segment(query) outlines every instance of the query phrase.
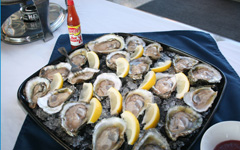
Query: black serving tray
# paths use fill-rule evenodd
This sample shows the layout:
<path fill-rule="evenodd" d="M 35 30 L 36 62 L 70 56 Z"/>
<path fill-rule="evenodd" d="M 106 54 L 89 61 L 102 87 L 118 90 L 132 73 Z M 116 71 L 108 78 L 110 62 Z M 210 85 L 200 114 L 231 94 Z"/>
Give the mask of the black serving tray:
<path fill-rule="evenodd" d="M 218 93 L 217 96 L 212 105 L 213 106 L 209 108 L 208 113 L 203 120 L 202 126 L 195 132 L 193 133 L 189 136 L 183 137 L 179 137 L 180 140 L 184 142 L 184 146 L 180 148 L 183 150 L 189 150 L 197 140 L 203 133 L 207 128 L 209 123 L 211 120 L 222 98 L 223 94 L 224 93 L 227 81 L 225 76 L 219 68 L 208 62 L 204 61 L 200 59 L 181 50 L 171 46 L 166 45 L 166 44 L 139 36 L 137 36 L 143 39 L 146 43 L 146 45 L 151 44 L 149 43 L 155 42 L 160 43 L 162 46 L 164 51 L 174 52 L 175 53 L 180 55 L 185 56 L 191 57 L 198 60 L 200 62 L 208 64 L 215 68 L 215 69 L 219 71 L 222 76 L 221 82 L 217 84 Z M 21 104 L 28 113 L 31 118 L 46 132 L 56 141 L 66 149 L 75 149 L 74 147 L 64 141 L 54 133 L 54 131 L 50 129 L 46 126 L 43 124 L 42 120 L 38 118 L 32 109 L 28 106 L 28 103 L 24 95 L 24 88 L 27 82 L 34 77 L 38 76 L 39 74 L 40 69 L 34 73 L 23 82 L 20 86 L 17 93 L 18 99 Z M 60 63 L 65 61 L 65 57 L 63 56 L 52 62 L 46 65 L 52 65 Z M 133 36 L 135 34 L 121 33 L 114 33 L 121 36 L 125 39 L 129 36 Z M 165 134 L 167 134 L 161 132 L 164 127 L 159 131 L 168 139 L 166 140 L 171 141 Z M 83 45 L 69 52 L 70 53 L 77 49 L 82 48 L 85 46 Z"/>

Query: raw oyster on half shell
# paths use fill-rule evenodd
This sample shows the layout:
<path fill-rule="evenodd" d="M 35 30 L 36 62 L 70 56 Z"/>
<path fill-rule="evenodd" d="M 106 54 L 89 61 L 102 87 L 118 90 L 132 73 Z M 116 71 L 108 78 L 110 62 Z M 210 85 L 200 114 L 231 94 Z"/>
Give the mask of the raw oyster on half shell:
<path fill-rule="evenodd" d="M 177 55 L 173 60 L 173 64 L 174 68 L 177 73 L 182 72 L 183 72 L 190 69 L 199 62 L 197 61 L 199 60 L 194 59 L 190 57 L 182 56 Z"/>
<path fill-rule="evenodd" d="M 103 73 L 99 75 L 98 75 L 93 85 L 94 93 L 98 98 L 100 101 L 102 97 L 107 96 L 107 91 L 112 87 L 113 87 L 118 90 L 120 90 L 120 89 L 122 85 L 122 83 L 118 76 L 114 73 Z"/>
<path fill-rule="evenodd" d="M 104 119 L 102 120 L 95 126 L 92 140 L 93 148 L 93 150 L 117 150 L 120 148 L 124 141 L 124 133 L 126 130 L 126 124 L 124 120 L 120 118 L 116 117 L 111 117 L 113 118 Z"/>
<path fill-rule="evenodd" d="M 174 106 L 168 110 L 166 118 L 165 129 L 168 136 L 170 138 L 174 141 L 176 141 L 179 136 L 185 136 L 191 134 L 192 132 L 200 127 L 201 127 L 203 119 L 202 120 L 202 116 L 189 107 L 185 106 Z"/>
<path fill-rule="evenodd" d="M 206 64 L 200 64 L 196 65 L 191 69 L 190 70 L 188 73 L 188 77 L 190 81 L 191 84 L 194 84 L 199 81 L 202 81 L 210 83 L 220 83 L 220 81 L 222 77 L 220 73 L 214 68 Z"/>
<path fill-rule="evenodd" d="M 68 77 L 70 73 L 71 67 L 72 66 L 68 63 L 64 63 L 62 62 L 56 65 L 50 65 L 45 67 L 40 70 L 39 76 L 45 78 L 49 79 L 51 81 L 53 80 L 53 76 L 54 74 L 59 72 L 62 76 L 64 80 L 65 81 Z"/>
<path fill-rule="evenodd" d="M 184 99 L 183 99 L 185 103 L 191 107 L 196 111 L 198 112 L 202 112 L 207 111 L 209 107 L 211 107 L 212 104 L 217 95 L 217 92 L 214 91 L 210 88 L 212 87 L 201 87 L 197 88 L 191 88 L 189 92 L 184 95 Z"/>
<path fill-rule="evenodd" d="M 149 44 L 149 45 L 145 47 L 143 55 L 146 56 L 150 57 L 151 59 L 156 60 L 160 58 L 161 56 L 160 52 L 164 50 L 163 49 L 162 46 L 158 43 L 151 43 L 153 44 Z"/>
<path fill-rule="evenodd" d="M 116 70 L 116 62 L 115 64 L 116 59 L 121 58 L 126 58 L 126 60 L 130 61 L 130 56 L 128 52 L 122 51 L 115 51 L 117 52 L 113 52 L 107 55 L 106 59 L 106 63 L 109 68 L 113 70 Z"/>
<path fill-rule="evenodd" d="M 126 42 L 126 50 L 131 53 L 132 53 L 137 49 L 135 48 L 139 45 L 142 45 L 144 48 L 146 44 L 145 43 L 142 39 L 136 36 L 131 36 L 133 37 L 127 37 Z"/>
<path fill-rule="evenodd" d="M 134 146 L 132 150 L 170 150 L 170 147 L 167 141 L 155 128 L 150 128 L 152 129 L 146 130 L 144 134 L 138 141 Z"/>
<path fill-rule="evenodd" d="M 138 79 L 142 79 L 143 73 L 144 75 L 147 71 L 148 72 L 149 69 L 151 64 L 152 64 L 152 60 L 148 57 L 140 57 L 140 58 L 132 60 L 129 64 L 130 64 L 129 75 L 132 79 L 136 80 Z"/>
<path fill-rule="evenodd" d="M 86 103 L 74 102 L 70 102 L 66 104 L 65 104 L 60 114 L 61 121 L 61 125 L 65 130 L 68 135 L 72 136 L 76 136 L 79 130 L 82 126 L 83 125 L 87 122 L 87 113 L 89 108 L 88 107 Z"/>
<path fill-rule="evenodd" d="M 156 76 L 156 82 L 154 86 L 152 88 L 154 93 L 161 97 L 162 98 L 168 98 L 172 95 L 171 94 L 175 89 L 177 84 L 176 83 L 176 79 L 175 75 L 164 73 L 157 73 Z"/>
<path fill-rule="evenodd" d="M 92 77 L 93 77 L 95 73 L 99 72 L 99 70 L 98 69 L 88 68 L 84 68 L 84 69 L 74 73 L 71 72 L 68 78 L 68 82 L 72 84 L 82 83 L 83 82 L 87 80 L 92 79 Z"/>
<path fill-rule="evenodd" d="M 137 90 L 130 91 L 125 97 L 123 103 L 123 111 L 128 111 L 132 112 L 137 118 L 140 114 L 142 114 L 145 109 L 147 108 L 148 104 L 149 103 L 153 103 L 154 98 L 152 93 L 149 91 L 141 89 L 135 89 Z"/>
<path fill-rule="evenodd" d="M 87 53 L 87 50 L 83 48 L 82 49 L 78 49 L 73 52 L 69 55 L 69 57 L 72 63 L 73 63 L 79 67 L 80 68 L 85 64 L 87 60 L 87 55 L 86 57 Z"/>
<path fill-rule="evenodd" d="M 42 97 L 46 95 L 50 89 L 50 81 L 48 79 L 40 77 L 36 77 L 34 78 L 33 78 L 27 82 L 24 90 L 26 98 L 27 102 L 28 100 L 29 106 L 29 107 L 34 108 L 35 108 L 38 100 L 38 98 Z"/>
<path fill-rule="evenodd" d="M 108 54 L 112 52 L 124 49 L 125 45 L 124 38 L 121 36 L 120 36 L 113 34 L 106 34 L 108 35 L 104 35 L 98 38 L 93 41 L 91 41 L 84 46 L 91 51 L 98 53 Z"/>
<path fill-rule="evenodd" d="M 48 94 L 43 97 L 39 98 L 37 102 L 38 106 L 43 109 L 43 111 L 49 114 L 53 114 L 59 112 L 62 108 L 64 103 L 70 98 L 74 91 L 73 88 L 74 90 L 73 86 L 72 88 L 65 88 L 57 89 L 53 91 L 48 93 Z"/>

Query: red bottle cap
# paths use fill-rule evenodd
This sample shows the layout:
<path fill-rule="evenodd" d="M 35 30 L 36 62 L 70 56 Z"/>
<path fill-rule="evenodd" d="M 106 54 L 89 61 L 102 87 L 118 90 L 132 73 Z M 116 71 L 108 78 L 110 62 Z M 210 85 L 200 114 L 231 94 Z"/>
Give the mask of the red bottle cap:
<path fill-rule="evenodd" d="M 67 3 L 69 6 L 72 5 L 74 5 L 74 1 L 72 0 L 68 0 Z"/>

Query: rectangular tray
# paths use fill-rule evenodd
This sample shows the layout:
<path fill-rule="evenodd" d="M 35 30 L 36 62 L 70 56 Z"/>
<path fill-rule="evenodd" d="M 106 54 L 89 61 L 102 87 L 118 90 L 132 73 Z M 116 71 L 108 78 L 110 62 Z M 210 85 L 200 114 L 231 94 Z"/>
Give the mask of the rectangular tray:
<path fill-rule="evenodd" d="M 155 42 L 160 43 L 164 50 L 164 51 L 168 51 L 185 56 L 191 57 L 200 61 L 201 62 L 205 63 L 210 65 L 219 71 L 222 76 L 222 78 L 221 82 L 217 84 L 218 92 L 218 94 L 212 105 L 212 107 L 208 110 L 209 112 L 205 117 L 203 120 L 203 123 L 201 127 L 195 132 L 189 136 L 188 136 L 181 138 L 185 145 L 180 149 L 190 149 L 197 140 L 203 133 L 206 129 L 214 114 L 222 98 L 222 96 L 224 92 L 227 81 L 225 76 L 222 72 L 222 71 L 212 64 L 209 63 L 189 54 L 178 49 L 174 47 L 172 47 L 160 42 L 151 40 L 140 36 L 137 36 L 143 39 L 146 43 L 146 45 L 151 44 L 149 43 Z M 29 109 L 28 103 L 24 95 L 24 88 L 27 82 L 34 77 L 39 75 L 39 73 L 40 69 L 37 71 L 25 80 L 20 86 L 17 93 L 18 99 L 21 104 L 35 122 L 45 131 L 55 140 L 66 149 L 75 149 L 74 147 L 64 141 L 54 133 L 54 131 L 49 129 L 48 127 L 44 125 L 42 121 L 36 115 L 30 107 Z M 53 65 L 65 61 L 65 57 L 63 56 L 58 59 L 46 65 Z M 124 37 L 124 39 L 129 36 L 133 36 L 135 34 L 121 33 L 114 33 L 116 34 Z M 81 46 L 78 48 L 82 48 L 85 46 Z M 70 52 L 70 53 L 74 51 L 75 49 Z M 161 130 L 164 128 L 163 126 Z"/>

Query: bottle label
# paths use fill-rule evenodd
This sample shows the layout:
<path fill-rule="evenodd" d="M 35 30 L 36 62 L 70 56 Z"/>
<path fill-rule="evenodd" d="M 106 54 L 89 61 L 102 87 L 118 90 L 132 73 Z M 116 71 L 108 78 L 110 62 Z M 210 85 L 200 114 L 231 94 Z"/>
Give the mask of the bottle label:
<path fill-rule="evenodd" d="M 68 29 L 70 38 L 70 42 L 72 46 L 78 46 L 82 44 L 83 42 L 81 31 L 80 25 L 76 26 L 68 26 Z"/>

